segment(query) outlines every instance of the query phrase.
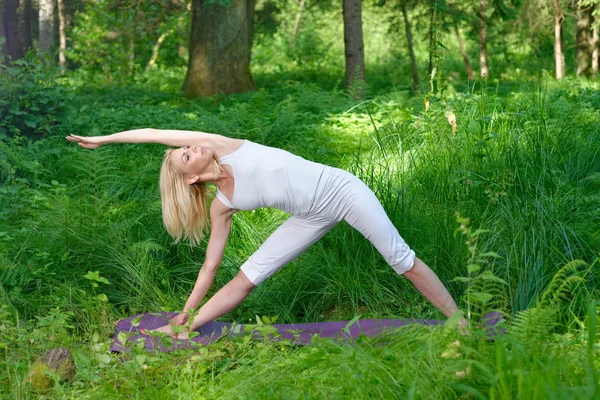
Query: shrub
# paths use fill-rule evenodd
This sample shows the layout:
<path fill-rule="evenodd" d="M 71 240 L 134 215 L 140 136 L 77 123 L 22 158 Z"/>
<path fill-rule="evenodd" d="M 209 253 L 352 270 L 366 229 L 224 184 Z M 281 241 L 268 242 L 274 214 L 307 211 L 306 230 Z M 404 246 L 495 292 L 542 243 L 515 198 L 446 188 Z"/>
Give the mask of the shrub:
<path fill-rule="evenodd" d="M 59 118 L 58 113 L 65 104 L 67 94 L 64 86 L 57 83 L 58 69 L 45 66 L 41 59 L 31 51 L 25 58 L 13 62 L 7 65 L 0 65 L 0 93 L 4 93 L 0 100 L 0 140 L 21 135 L 33 138 L 39 138 L 52 131 L 53 127 L 57 125 Z"/>

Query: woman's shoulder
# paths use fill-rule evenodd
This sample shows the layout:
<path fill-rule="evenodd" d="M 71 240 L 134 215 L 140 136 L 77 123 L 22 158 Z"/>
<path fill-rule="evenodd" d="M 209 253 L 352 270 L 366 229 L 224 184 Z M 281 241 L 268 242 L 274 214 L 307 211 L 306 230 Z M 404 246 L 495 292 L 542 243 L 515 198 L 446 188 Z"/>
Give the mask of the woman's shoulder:
<path fill-rule="evenodd" d="M 227 136 L 218 135 L 216 142 L 216 153 L 221 157 L 228 155 L 235 152 L 243 146 L 247 141 L 243 139 L 238 139 L 226 137 Z"/>

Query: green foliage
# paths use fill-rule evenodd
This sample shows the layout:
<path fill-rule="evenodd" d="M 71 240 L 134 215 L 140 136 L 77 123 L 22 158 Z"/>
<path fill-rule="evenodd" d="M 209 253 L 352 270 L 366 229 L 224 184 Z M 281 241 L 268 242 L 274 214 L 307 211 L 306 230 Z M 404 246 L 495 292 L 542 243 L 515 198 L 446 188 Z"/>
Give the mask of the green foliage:
<path fill-rule="evenodd" d="M 161 35 L 165 35 L 163 45 L 158 47 L 159 64 L 173 65 L 185 65 L 187 61 L 183 55 L 178 54 L 178 47 L 186 45 L 189 37 L 189 15 L 186 8 L 186 2 L 174 2 L 166 3 L 159 1 L 123 1 L 116 3 L 105 0 L 85 3 L 85 8 L 76 14 L 74 25 L 71 31 L 72 45 L 68 50 L 68 57 L 78 67 L 86 80 L 98 76 L 102 83 L 122 84 L 133 81 L 136 77 L 144 78 L 140 72 L 147 69 L 155 47 L 159 45 L 158 40 Z"/>
<path fill-rule="evenodd" d="M 504 303 L 506 295 L 504 290 L 507 282 L 495 276 L 491 269 L 482 270 L 483 266 L 489 263 L 490 258 L 498 258 L 497 254 L 493 252 L 481 252 L 478 248 L 478 239 L 480 235 L 486 233 L 486 230 L 478 229 L 473 231 L 470 225 L 470 220 L 461 216 L 457 213 L 456 217 L 459 224 L 457 231 L 461 233 L 465 240 L 469 254 L 466 268 L 467 268 L 468 277 L 458 277 L 454 280 L 468 284 L 463 296 L 467 309 L 466 318 L 473 323 L 477 323 L 481 326 L 485 326 L 485 315 L 494 311 L 501 311 L 504 307 Z"/>
<path fill-rule="evenodd" d="M 196 248 L 173 243 L 162 227 L 157 180 L 163 146 L 114 145 L 87 152 L 55 136 L 32 142 L 16 139 L 0 143 L 0 343 L 0 397 L 25 398 L 33 394 L 24 380 L 31 362 L 49 346 L 72 346 L 78 373 L 74 381 L 53 387 L 56 398 L 166 397 L 245 398 L 455 398 L 459 397 L 502 398 L 592 398 L 598 365 L 598 281 L 597 264 L 600 174 L 596 148 L 600 103 L 595 84 L 583 85 L 572 81 L 473 88 L 457 94 L 450 84 L 442 97 L 432 97 L 429 110 L 423 111 L 424 99 L 396 90 L 356 105 L 338 89 L 327 91 L 315 83 L 272 82 L 256 92 L 192 102 L 176 96 L 181 69 L 151 71 L 145 84 L 126 88 L 81 87 L 56 132 L 90 135 L 143 127 L 201 130 L 245 138 L 290 150 L 307 158 L 351 170 L 373 189 L 393 222 L 416 253 L 433 268 L 454 296 L 474 319 L 472 336 L 460 336 L 451 326 L 402 328 L 375 340 L 363 338 L 351 346 L 315 338 L 311 346 L 297 348 L 267 339 L 274 333 L 270 324 L 363 318 L 442 318 L 441 314 L 388 266 L 366 238 L 345 224 L 339 224 L 319 242 L 255 290 L 247 300 L 223 319 L 253 324 L 259 340 L 235 333 L 210 346 L 167 354 L 149 354 L 136 342 L 131 354 L 111 355 L 108 350 L 116 319 L 142 311 L 177 310 L 183 306 L 203 261 L 206 242 Z M 280 211 L 263 209 L 235 214 L 229 243 L 209 296 L 237 274 L 240 266 L 287 216 Z M 489 343 L 477 322 L 479 315 L 498 308 L 507 315 L 507 334 Z M 451 111 L 456 118 L 456 133 L 446 119 Z M 326 73 L 322 79 L 335 86 Z"/>
<path fill-rule="evenodd" d="M 0 99 L 0 140 L 4 140 L 10 137 L 24 136 L 36 139 L 53 132 L 59 120 L 60 114 L 69 98 L 67 90 L 57 82 L 58 70 L 46 67 L 34 52 L 29 52 L 25 58 L 13 62 L 7 65 L 0 65 L 0 91 L 3 95 Z"/>

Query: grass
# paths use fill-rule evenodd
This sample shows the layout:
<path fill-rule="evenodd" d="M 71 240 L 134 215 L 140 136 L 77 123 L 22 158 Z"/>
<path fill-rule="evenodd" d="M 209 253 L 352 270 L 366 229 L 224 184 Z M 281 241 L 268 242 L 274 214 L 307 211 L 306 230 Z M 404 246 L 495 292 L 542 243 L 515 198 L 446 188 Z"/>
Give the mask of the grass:
<path fill-rule="evenodd" d="M 501 88 L 473 87 L 458 94 L 431 96 L 431 109 L 423 111 L 423 97 L 410 97 L 404 92 L 386 92 L 363 103 L 351 102 L 338 89 L 326 90 L 312 84 L 285 82 L 243 95 L 194 102 L 180 98 L 170 86 L 159 92 L 143 85 L 118 89 L 80 88 L 60 122 L 57 135 L 32 143 L 0 142 L 0 365 L 0 395 L 9 398 L 129 398 L 234 397 L 247 398 L 540 398 L 591 399 L 598 395 L 598 276 L 597 272 L 600 170 L 597 150 L 600 102 L 593 83 L 586 86 L 570 80 L 560 83 L 542 81 L 505 91 Z M 140 352 L 118 356 L 107 353 L 116 319 L 142 311 L 175 310 L 183 305 L 203 260 L 205 245 L 173 244 L 161 224 L 157 178 L 163 146 L 107 146 L 93 152 L 74 147 L 62 138 L 67 134 L 102 134 L 145 126 L 212 131 L 287 149 L 307 158 L 353 171 L 372 188 L 404 238 L 447 284 L 461 306 L 482 313 L 493 308 L 504 311 L 509 321 L 508 334 L 493 342 L 483 341 L 477 328 L 470 337 L 459 336 L 451 327 L 403 329 L 378 339 L 365 339 L 352 346 L 319 339 L 307 348 L 231 337 L 196 351 L 166 355 Z M 362 318 L 442 318 L 440 314 L 386 264 L 369 242 L 343 222 L 305 253 L 255 290 L 240 307 L 222 319 L 246 323 L 257 315 L 278 316 L 281 323 Z M 236 213 L 229 244 L 209 295 L 231 279 L 245 260 L 287 216 L 276 209 Z M 78 373 L 75 379 L 45 394 L 35 393 L 24 380 L 30 363 L 47 348 L 68 345 L 74 352 Z M 457 116 L 457 132 L 453 134 L 446 117 L 450 110 Z M 97 271 L 108 283 L 87 273 Z"/>

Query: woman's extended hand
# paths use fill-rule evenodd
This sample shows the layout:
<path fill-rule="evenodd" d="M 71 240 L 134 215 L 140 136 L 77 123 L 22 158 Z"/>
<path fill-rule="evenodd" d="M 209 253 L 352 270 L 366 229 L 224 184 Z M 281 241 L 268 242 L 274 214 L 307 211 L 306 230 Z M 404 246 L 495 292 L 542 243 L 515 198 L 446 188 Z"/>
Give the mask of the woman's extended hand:
<path fill-rule="evenodd" d="M 179 340 L 189 340 L 189 330 L 185 327 L 181 327 L 180 332 L 175 332 L 172 325 L 166 325 L 155 329 L 149 330 L 144 328 L 140 329 L 140 333 L 150 336 L 154 333 L 162 333 Z"/>
<path fill-rule="evenodd" d="M 171 319 L 170 323 L 175 326 L 180 326 L 186 323 L 188 319 L 189 315 L 187 312 L 182 312 L 172 319 Z"/>
<path fill-rule="evenodd" d="M 188 327 L 183 327 L 183 325 L 187 322 L 189 315 L 187 312 L 184 312 L 179 314 L 175 317 L 169 321 L 169 324 L 152 330 L 148 330 L 144 328 L 139 331 L 145 335 L 150 335 L 154 332 L 163 333 L 171 337 L 182 340 L 187 340 L 189 336 L 189 332 Z M 181 329 L 172 329 L 175 327 L 182 327 Z M 177 330 L 178 332 L 174 331 Z"/>
<path fill-rule="evenodd" d="M 82 147 L 88 149 L 96 149 L 104 144 L 103 140 L 101 136 L 90 137 L 86 137 L 74 135 L 70 135 L 66 137 L 67 140 L 72 142 L 77 143 Z"/>

